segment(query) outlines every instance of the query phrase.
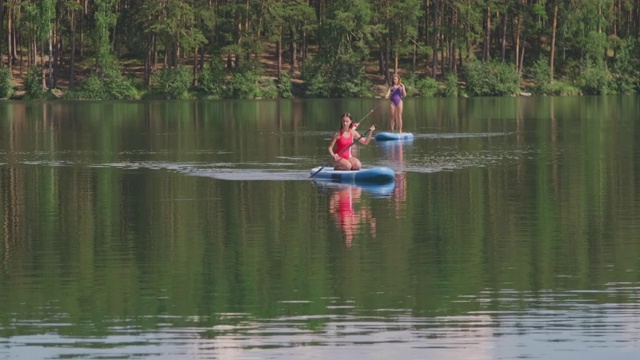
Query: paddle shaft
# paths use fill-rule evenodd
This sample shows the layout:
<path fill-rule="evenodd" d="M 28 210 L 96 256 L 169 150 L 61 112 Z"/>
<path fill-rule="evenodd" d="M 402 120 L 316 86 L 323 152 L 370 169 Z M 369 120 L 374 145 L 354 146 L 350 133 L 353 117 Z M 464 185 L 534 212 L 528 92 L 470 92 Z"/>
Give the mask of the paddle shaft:
<path fill-rule="evenodd" d="M 359 121 L 354 125 L 356 125 L 355 127 L 357 128 L 361 122 L 367 118 L 380 104 L 377 105 L 377 106 L 373 108 Z"/>
<path fill-rule="evenodd" d="M 364 137 L 368 134 L 367 133 L 372 129 L 368 129 L 367 131 L 345 148 L 336 154 L 339 155 L 346 151 L 347 150 L 352 146 L 358 142 Z M 312 178 L 316 175 L 323 169 L 327 166 L 325 165 L 323 166 L 313 174 L 309 177 Z"/>

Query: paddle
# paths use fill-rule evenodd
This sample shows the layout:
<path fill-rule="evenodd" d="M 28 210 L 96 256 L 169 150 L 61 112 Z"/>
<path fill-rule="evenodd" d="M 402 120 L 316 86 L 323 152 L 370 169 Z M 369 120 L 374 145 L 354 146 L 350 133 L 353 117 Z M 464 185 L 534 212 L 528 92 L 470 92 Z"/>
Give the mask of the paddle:
<path fill-rule="evenodd" d="M 369 116 L 380 104 L 378 104 L 373 108 L 359 121 L 355 124 L 354 129 L 358 129 L 357 128 L 361 122 Z"/>
<path fill-rule="evenodd" d="M 367 131 L 345 148 L 336 154 L 339 155 L 341 154 L 355 144 L 361 139 L 367 135 L 367 133 L 372 129 L 368 129 Z M 319 170 L 318 170 L 309 177 L 312 178 L 320 172 L 326 167 L 326 165 L 322 165 L 324 166 L 321 166 Z"/>

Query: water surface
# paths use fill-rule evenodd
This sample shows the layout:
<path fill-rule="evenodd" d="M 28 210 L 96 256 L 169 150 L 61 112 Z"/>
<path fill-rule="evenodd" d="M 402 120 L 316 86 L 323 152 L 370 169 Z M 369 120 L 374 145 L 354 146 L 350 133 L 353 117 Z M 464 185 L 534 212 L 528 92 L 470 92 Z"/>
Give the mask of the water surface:
<path fill-rule="evenodd" d="M 406 99 L 404 128 L 416 136 L 412 142 L 376 143 L 357 147 L 357 154 L 367 166 L 389 166 L 397 172 L 395 184 L 384 187 L 345 186 L 309 180 L 309 169 L 330 161 L 326 147 L 343 111 L 350 111 L 357 121 L 374 109 L 361 125 L 377 124 L 384 131 L 390 114 L 386 101 L 371 99 L 251 101 L 62 102 L 3 102 L 0 111 L 0 358 L 154 358 L 403 359 L 636 359 L 640 344 L 639 274 L 640 258 L 640 125 L 640 96 L 425 99 Z"/>

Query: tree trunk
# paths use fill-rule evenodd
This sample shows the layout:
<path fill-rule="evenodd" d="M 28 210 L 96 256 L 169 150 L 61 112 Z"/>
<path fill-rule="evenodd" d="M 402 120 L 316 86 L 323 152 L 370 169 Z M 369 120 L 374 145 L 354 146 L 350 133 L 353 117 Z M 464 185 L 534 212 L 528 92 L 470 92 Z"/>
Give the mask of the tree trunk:
<path fill-rule="evenodd" d="M 296 39 L 296 33 L 292 29 L 291 33 L 290 52 L 291 56 L 290 63 L 290 72 L 293 73 L 298 67 L 298 63 L 297 59 L 298 53 L 298 49 Z"/>
<path fill-rule="evenodd" d="M 490 59 L 490 47 L 491 35 L 490 37 L 491 31 L 491 3 L 489 0 L 487 4 L 486 19 L 486 26 L 484 39 L 483 52 L 483 58 L 482 56 L 483 61 L 486 61 Z"/>
<path fill-rule="evenodd" d="M 503 15 L 503 27 L 502 31 L 501 58 L 504 63 L 506 59 L 506 52 L 507 42 L 506 38 L 507 30 L 507 17 L 506 13 L 504 14 Z"/>
<path fill-rule="evenodd" d="M 198 64 L 200 72 L 204 70 L 205 62 L 205 47 L 203 46 L 201 46 L 199 50 L 199 55 L 200 55 L 199 60 L 199 64 Z"/>
<path fill-rule="evenodd" d="M 146 87 L 150 87 L 150 82 L 152 71 L 154 52 L 154 41 L 155 35 L 151 35 L 147 37 L 146 48 L 146 52 L 144 70 L 144 83 Z"/>
<path fill-rule="evenodd" d="M 13 38 L 12 17 L 13 17 L 12 13 L 11 8 L 7 8 L 7 41 L 8 47 L 7 51 L 8 59 L 7 57 L 8 63 L 9 73 L 12 74 L 12 66 L 15 58 L 13 56 Z"/>
<path fill-rule="evenodd" d="M 515 44 L 515 65 L 517 69 L 519 62 L 520 64 L 520 46 L 521 26 L 521 22 L 520 15 L 517 15 L 514 20 L 517 23 L 515 24 L 516 30 L 514 42 Z"/>
<path fill-rule="evenodd" d="M 4 5 L 4 1 L 0 1 L 0 29 L 4 29 L 4 21 L 5 11 L 6 7 Z M 4 64 L 3 63 L 3 53 L 2 40 L 0 40 L 0 68 L 2 68 Z M 8 60 L 10 63 L 10 56 L 8 56 Z M 10 39 L 10 36 L 7 36 L 7 40 Z"/>
<path fill-rule="evenodd" d="M 385 75 L 385 80 L 387 84 L 391 84 L 390 69 L 390 52 L 391 52 L 389 39 L 387 38 L 385 42 L 385 57 L 384 61 Z"/>
<path fill-rule="evenodd" d="M 158 68 L 158 57 L 157 40 L 155 35 L 153 36 L 152 37 L 152 42 L 153 56 L 152 71 Z"/>
<path fill-rule="evenodd" d="M 75 66 L 76 44 L 76 29 L 75 16 L 75 12 L 72 12 L 71 17 L 71 39 L 72 43 L 71 48 L 70 73 L 70 87 L 74 87 L 75 71 Z"/>
<path fill-rule="evenodd" d="M 280 35 L 276 43 L 276 62 L 277 66 L 276 71 L 276 76 L 279 81 L 281 77 L 282 61 L 282 40 Z M 294 54 L 291 55 L 295 56 Z"/>
<path fill-rule="evenodd" d="M 48 83 L 46 88 L 50 89 L 53 88 L 53 63 L 54 59 L 52 59 L 53 51 L 53 38 L 54 36 L 53 27 L 49 30 L 48 43 L 49 50 L 48 59 L 48 68 L 49 72 L 48 77 Z"/>
<path fill-rule="evenodd" d="M 552 81 L 554 79 L 555 47 L 557 27 L 557 21 L 558 7 L 557 2 L 554 6 L 553 14 L 552 29 L 552 38 L 550 52 L 549 67 L 550 65 L 550 77 Z"/>
<path fill-rule="evenodd" d="M 438 60 L 438 55 L 437 51 L 438 47 L 438 40 L 439 30 L 438 26 L 439 8 L 439 0 L 434 0 L 433 22 L 434 26 L 433 41 L 432 70 L 432 76 L 435 80 L 437 74 Z"/>
<path fill-rule="evenodd" d="M 524 42 L 523 41 L 522 49 L 520 55 L 520 61 L 517 68 L 518 74 L 522 74 L 523 64 L 524 60 L 525 48 Z"/>
<path fill-rule="evenodd" d="M 62 39 L 59 35 L 58 29 L 60 29 L 59 22 L 55 28 L 54 37 L 55 41 L 54 42 L 53 65 L 51 76 L 52 80 L 52 88 L 57 88 L 58 82 L 58 70 L 60 69 L 62 61 L 62 52 L 63 46 Z"/>
<path fill-rule="evenodd" d="M 413 45 L 412 61 L 412 65 L 413 69 L 416 69 L 417 67 L 417 44 L 415 41 Z"/>
<path fill-rule="evenodd" d="M 302 60 L 303 62 L 306 61 L 308 52 L 308 45 L 306 33 L 307 32 L 303 31 L 303 35 L 302 52 Z"/>
<path fill-rule="evenodd" d="M 456 44 L 455 42 L 452 42 L 451 46 L 449 66 L 449 70 L 455 73 L 457 73 L 456 64 L 456 53 L 457 49 Z"/>
<path fill-rule="evenodd" d="M 193 80 L 192 82 L 193 86 L 197 86 L 198 84 L 198 49 L 197 46 L 195 50 L 194 48 L 193 67 L 192 72 Z"/>
<path fill-rule="evenodd" d="M 398 72 L 399 55 L 397 49 L 394 53 L 394 74 L 397 74 Z"/>

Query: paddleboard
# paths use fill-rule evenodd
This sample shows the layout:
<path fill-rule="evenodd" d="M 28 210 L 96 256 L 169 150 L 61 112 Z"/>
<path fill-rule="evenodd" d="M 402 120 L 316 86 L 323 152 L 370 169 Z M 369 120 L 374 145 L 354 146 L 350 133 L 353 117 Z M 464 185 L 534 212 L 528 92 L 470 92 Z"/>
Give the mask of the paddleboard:
<path fill-rule="evenodd" d="M 385 132 L 377 132 L 374 137 L 376 141 L 406 141 L 413 140 L 414 136 L 412 133 L 408 133 L 404 132 L 403 133 Z"/>
<path fill-rule="evenodd" d="M 383 184 L 390 183 L 395 181 L 395 173 L 391 168 L 385 167 L 377 167 L 358 170 L 351 170 L 347 171 L 343 170 L 336 170 L 332 167 L 324 167 L 320 172 L 320 167 L 317 167 L 310 170 L 310 175 L 313 175 L 313 179 L 330 181 L 339 183 L 360 184 Z"/>

